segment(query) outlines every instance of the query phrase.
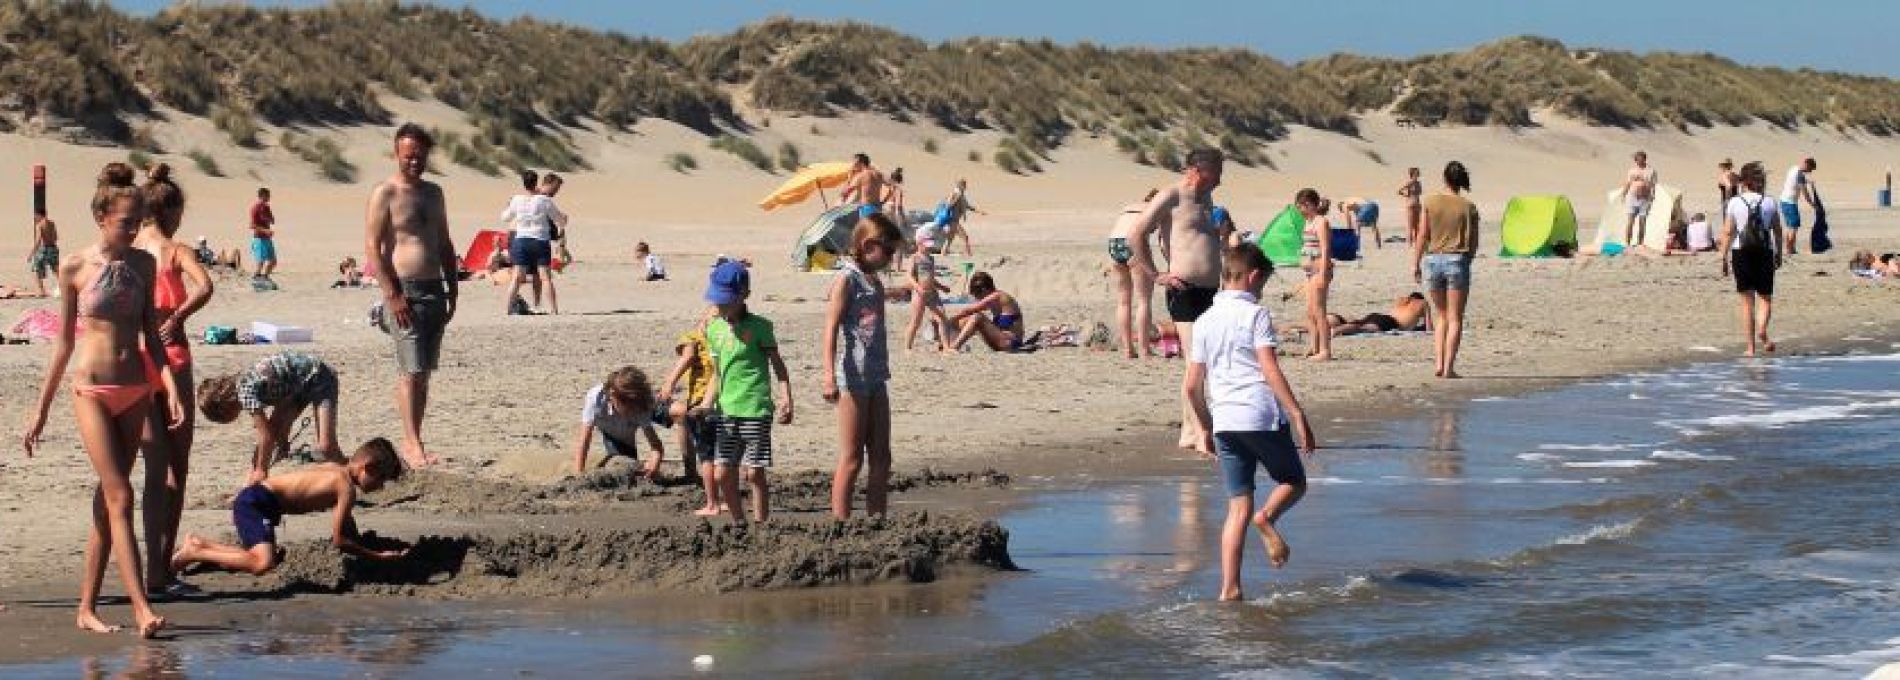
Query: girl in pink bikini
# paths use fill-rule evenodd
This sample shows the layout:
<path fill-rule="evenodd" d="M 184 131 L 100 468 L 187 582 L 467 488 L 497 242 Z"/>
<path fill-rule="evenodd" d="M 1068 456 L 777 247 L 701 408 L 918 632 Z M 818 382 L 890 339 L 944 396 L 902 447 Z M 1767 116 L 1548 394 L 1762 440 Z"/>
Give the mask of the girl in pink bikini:
<path fill-rule="evenodd" d="M 102 170 L 91 208 L 100 230 L 100 242 L 60 262 L 57 281 L 62 293 L 62 316 L 56 342 L 35 410 L 22 441 L 30 458 L 45 426 L 47 413 L 70 363 L 73 370 L 73 399 L 80 438 L 99 479 L 93 501 L 93 525 L 88 538 L 76 624 L 83 630 L 105 633 L 120 630 L 97 617 L 96 604 L 109 553 L 117 563 L 125 591 L 132 605 L 138 635 L 151 638 L 166 624 L 152 608 L 146 592 L 132 520 L 133 493 L 128 478 L 158 390 L 164 394 L 172 428 L 182 425 L 185 413 L 159 332 L 158 316 L 152 306 L 157 264 L 150 254 L 131 246 L 144 212 L 142 195 L 133 185 L 133 169 L 122 163 L 110 163 Z"/>
<path fill-rule="evenodd" d="M 140 191 L 145 210 L 142 227 L 133 246 L 153 256 L 158 266 L 151 299 L 165 356 L 177 385 L 179 403 L 186 405 L 194 403 L 194 384 L 187 318 L 204 307 L 213 293 L 213 281 L 190 247 L 174 240 L 184 214 L 185 194 L 171 178 L 169 165 L 161 163 L 154 166 Z M 163 414 L 153 409 L 144 436 L 145 476 L 142 514 L 146 541 L 146 585 L 150 593 L 167 597 L 181 597 L 196 594 L 195 589 L 177 581 L 170 568 L 182 511 L 194 431 L 194 410 L 186 407 L 182 425 L 167 430 Z"/>

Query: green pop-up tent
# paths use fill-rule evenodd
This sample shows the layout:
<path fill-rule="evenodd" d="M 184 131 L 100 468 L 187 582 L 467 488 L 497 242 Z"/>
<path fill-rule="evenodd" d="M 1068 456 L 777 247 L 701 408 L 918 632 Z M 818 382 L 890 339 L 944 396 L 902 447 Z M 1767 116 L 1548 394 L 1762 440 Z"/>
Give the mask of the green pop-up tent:
<path fill-rule="evenodd" d="M 1560 195 L 1528 195 L 1513 197 L 1508 204 L 1503 217 L 1500 255 L 1504 257 L 1549 257 L 1555 255 L 1559 245 L 1567 245 L 1570 252 L 1574 252 L 1577 244 L 1577 229 L 1575 212 L 1568 198 Z"/>
<path fill-rule="evenodd" d="M 1277 215 L 1261 233 L 1257 240 L 1258 245 L 1269 260 L 1277 267 L 1298 267 L 1301 263 L 1301 253 L 1303 242 L 1304 219 L 1297 207 L 1289 205 Z"/>

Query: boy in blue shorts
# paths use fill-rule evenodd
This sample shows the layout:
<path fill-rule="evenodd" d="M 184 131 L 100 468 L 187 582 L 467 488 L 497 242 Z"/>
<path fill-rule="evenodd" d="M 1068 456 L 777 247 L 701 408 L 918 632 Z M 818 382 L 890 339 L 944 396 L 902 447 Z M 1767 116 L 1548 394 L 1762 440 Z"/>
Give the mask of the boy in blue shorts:
<path fill-rule="evenodd" d="M 285 515 L 331 512 L 333 525 L 332 542 L 339 550 L 366 559 L 389 561 L 405 557 L 407 549 L 378 551 L 362 546 L 352 513 L 357 494 L 375 491 L 402 475 L 402 466 L 393 446 L 387 439 L 376 438 L 360 446 L 346 464 L 320 463 L 258 482 L 244 488 L 233 501 L 233 521 L 241 545 L 221 545 L 193 535 L 186 536 L 170 561 L 175 574 L 194 564 L 204 563 L 227 570 L 260 575 L 273 570 L 279 562 L 276 531 Z"/>
<path fill-rule="evenodd" d="M 1221 541 L 1222 582 L 1220 600 L 1241 600 L 1240 572 L 1247 525 L 1250 521 L 1260 533 L 1272 566 L 1283 567 L 1291 553 L 1275 523 L 1303 497 L 1307 485 L 1300 453 L 1311 453 L 1315 444 L 1307 419 L 1277 362 L 1275 334 L 1270 314 L 1257 301 L 1273 267 L 1259 248 L 1245 245 L 1224 251 L 1222 286 L 1211 307 L 1195 322 L 1195 344 L 1181 389 L 1208 441 L 1203 444 L 1216 453 L 1230 501 Z M 1255 470 L 1264 467 L 1276 485 L 1257 512 L 1253 507 Z"/>
<path fill-rule="evenodd" d="M 718 414 L 713 458 L 714 478 L 735 522 L 746 522 L 739 500 L 739 467 L 744 466 L 744 475 L 751 490 L 752 520 L 763 521 L 769 517 L 769 491 L 766 474 L 772 460 L 771 429 L 776 416 L 777 425 L 791 424 L 793 417 L 793 403 L 788 370 L 780 356 L 771 321 L 748 311 L 745 301 L 750 294 L 748 269 L 741 261 L 724 261 L 713 268 L 705 300 L 717 307 L 717 316 L 708 322 L 705 333 L 714 371 L 713 378 L 694 416 L 705 417 L 716 410 Z M 775 402 L 774 387 L 782 396 Z"/>

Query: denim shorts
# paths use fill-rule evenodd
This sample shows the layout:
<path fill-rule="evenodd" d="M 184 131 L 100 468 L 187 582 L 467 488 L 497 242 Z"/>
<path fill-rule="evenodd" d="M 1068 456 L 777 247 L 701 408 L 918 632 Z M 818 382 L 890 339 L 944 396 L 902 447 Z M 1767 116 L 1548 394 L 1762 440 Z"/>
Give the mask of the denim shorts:
<path fill-rule="evenodd" d="M 1453 254 L 1430 254 L 1426 256 L 1423 263 L 1422 272 L 1426 289 L 1430 291 L 1441 291 L 1450 290 L 1465 291 L 1469 289 L 1471 277 L 1470 267 L 1472 260 L 1471 255 L 1451 253 Z"/>
<path fill-rule="evenodd" d="M 516 237 L 509 244 L 509 255 L 511 260 L 516 267 L 534 268 L 550 266 L 552 257 L 550 242 L 546 240 L 526 237 Z"/>
<path fill-rule="evenodd" d="M 1224 483 L 1230 497 L 1249 495 L 1255 490 L 1254 478 L 1258 468 L 1264 467 L 1273 481 L 1279 484 L 1304 484 L 1306 480 L 1303 464 L 1288 427 L 1283 425 L 1280 429 L 1272 431 L 1214 432 L 1216 452 Z"/>

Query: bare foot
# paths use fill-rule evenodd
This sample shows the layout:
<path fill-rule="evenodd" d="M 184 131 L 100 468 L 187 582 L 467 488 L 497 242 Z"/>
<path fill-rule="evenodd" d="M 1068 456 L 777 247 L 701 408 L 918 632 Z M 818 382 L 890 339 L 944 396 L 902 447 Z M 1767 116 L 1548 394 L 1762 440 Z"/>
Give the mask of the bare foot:
<path fill-rule="evenodd" d="M 1242 591 L 1237 587 L 1230 589 L 1223 589 L 1219 596 L 1219 601 L 1226 602 L 1232 602 L 1241 601 L 1244 597 Z"/>
<path fill-rule="evenodd" d="M 1751 357 L 1751 358 L 1756 356 L 1756 350 L 1753 346 L 1746 348 L 1743 354 L 1744 357 Z"/>
<path fill-rule="evenodd" d="M 414 447 L 405 446 L 402 455 L 404 461 L 411 469 L 426 467 L 439 462 L 439 458 L 419 445 Z"/>
<path fill-rule="evenodd" d="M 1334 357 L 1329 353 L 1317 353 L 1310 356 L 1311 360 L 1320 362 L 1329 361 Z"/>
<path fill-rule="evenodd" d="M 698 517 L 714 517 L 727 513 L 722 509 L 708 506 L 697 509 L 692 514 Z"/>
<path fill-rule="evenodd" d="M 1261 535 L 1265 544 L 1270 563 L 1276 569 L 1284 567 L 1290 556 L 1290 548 L 1274 526 L 1262 515 L 1256 514 L 1252 521 L 1255 527 Z"/>
<path fill-rule="evenodd" d="M 1778 345 L 1764 337 L 1761 341 L 1763 351 L 1767 353 L 1775 353 Z"/>
<path fill-rule="evenodd" d="M 1447 370 L 1441 377 L 1445 379 L 1459 379 L 1463 376 L 1455 371 Z"/>
<path fill-rule="evenodd" d="M 123 627 L 107 624 L 98 618 L 95 612 L 89 611 L 82 611 L 77 618 L 77 626 L 80 630 L 96 633 L 114 633 L 120 631 Z"/>
<path fill-rule="evenodd" d="M 151 639 L 155 637 L 159 631 L 163 629 L 167 622 L 162 616 L 151 613 L 148 617 L 138 623 L 138 632 L 140 637 L 144 639 Z"/>
<path fill-rule="evenodd" d="M 187 534 L 183 539 L 180 546 L 175 551 L 170 560 L 170 568 L 173 574 L 180 573 L 191 565 L 194 561 L 186 558 L 187 552 L 194 552 L 202 548 L 203 540 L 195 535 Z"/>

